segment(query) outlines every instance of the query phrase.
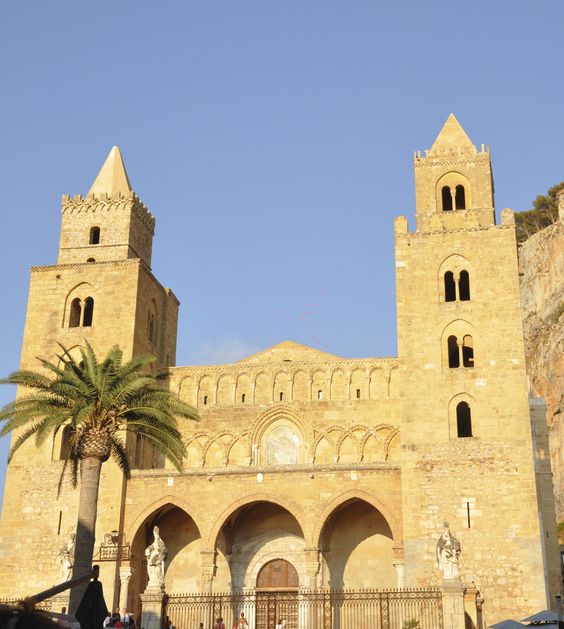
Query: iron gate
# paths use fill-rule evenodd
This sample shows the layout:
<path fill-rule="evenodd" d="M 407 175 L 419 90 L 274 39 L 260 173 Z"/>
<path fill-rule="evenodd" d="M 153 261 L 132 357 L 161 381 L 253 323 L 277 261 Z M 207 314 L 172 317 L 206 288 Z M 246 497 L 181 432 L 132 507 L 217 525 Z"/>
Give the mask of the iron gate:
<path fill-rule="evenodd" d="M 215 619 L 221 617 L 227 629 L 235 629 L 242 611 L 248 622 L 248 629 L 274 629 L 278 620 L 286 620 L 285 629 L 401 629 L 410 621 L 419 621 L 418 629 L 444 629 L 442 605 L 442 592 L 437 589 L 412 589 L 400 590 L 389 590 L 279 591 L 168 595 L 164 604 L 164 614 L 169 616 L 176 629 L 197 629 L 202 622 L 205 629 L 212 629 Z"/>

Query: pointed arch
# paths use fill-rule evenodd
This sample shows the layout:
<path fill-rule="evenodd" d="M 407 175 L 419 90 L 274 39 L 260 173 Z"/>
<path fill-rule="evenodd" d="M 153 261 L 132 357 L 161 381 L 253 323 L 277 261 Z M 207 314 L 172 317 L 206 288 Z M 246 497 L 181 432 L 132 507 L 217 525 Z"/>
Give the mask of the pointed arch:
<path fill-rule="evenodd" d="M 231 503 L 215 520 L 209 529 L 209 533 L 206 540 L 206 548 L 211 551 L 216 547 L 219 534 L 224 525 L 227 521 L 239 508 L 258 502 L 266 502 L 274 504 L 281 507 L 293 516 L 300 528 L 303 535 L 304 539 L 308 539 L 308 530 L 305 524 L 306 520 L 302 511 L 298 505 L 284 497 L 280 496 L 276 496 L 267 492 L 257 492 L 240 498 Z"/>
<path fill-rule="evenodd" d="M 325 507 L 318 516 L 314 525 L 310 542 L 312 547 L 319 547 L 324 526 L 331 514 L 341 506 L 353 499 L 361 500 L 371 505 L 383 515 L 387 522 L 391 530 L 395 547 L 402 546 L 403 540 L 401 526 L 401 521 L 387 505 L 387 504 L 372 494 L 362 489 L 350 489 L 337 496 L 330 502 Z"/>

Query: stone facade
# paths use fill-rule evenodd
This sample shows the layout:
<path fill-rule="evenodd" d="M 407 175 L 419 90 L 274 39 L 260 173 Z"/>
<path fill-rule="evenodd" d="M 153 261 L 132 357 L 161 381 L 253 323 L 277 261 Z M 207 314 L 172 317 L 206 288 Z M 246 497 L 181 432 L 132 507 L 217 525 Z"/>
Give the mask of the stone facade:
<path fill-rule="evenodd" d="M 444 519 L 462 544 L 460 563 L 461 584 L 451 583 L 445 592 L 453 610 L 462 606 L 462 592 L 482 591 L 488 623 L 547 607 L 561 584 L 542 403 L 529 404 L 523 345 L 515 237 L 511 211 L 503 210 L 501 225 L 496 225 L 489 151 L 477 151 L 452 115 L 429 152 L 415 154 L 417 230 L 410 232 L 404 216 L 395 223 L 399 356 L 391 358 L 345 359 L 288 341 L 230 365 L 174 367 L 178 302 L 149 272 L 154 220 L 132 191 L 118 149 L 114 147 L 87 197 L 63 197 L 63 223 L 58 266 L 33 268 L 21 364 L 34 369 L 36 356 L 53 357 L 57 342 L 73 347 L 88 339 L 100 353 L 119 342 L 126 355 L 154 352 L 160 367 L 171 366 L 170 387 L 199 410 L 201 420 L 181 426 L 189 454 L 182 473 L 175 471 L 141 440 L 127 444 L 136 469 L 127 483 L 110 463 L 104 466 L 100 491 L 97 550 L 108 603 L 125 605 L 139 614 L 141 602 L 159 607 L 161 598 L 148 592 L 144 553 L 156 524 L 169 551 L 164 584 L 167 593 L 237 591 L 276 581 L 284 588 L 294 578 L 301 588 L 384 588 L 441 585 L 435 552 Z M 55 486 L 62 466 L 60 439 L 37 450 L 32 444 L 22 448 L 9 467 L 0 536 L 3 575 L 0 596 L 24 596 L 58 581 L 57 552 L 76 522 L 77 493 L 66 485 L 57 499 Z"/>

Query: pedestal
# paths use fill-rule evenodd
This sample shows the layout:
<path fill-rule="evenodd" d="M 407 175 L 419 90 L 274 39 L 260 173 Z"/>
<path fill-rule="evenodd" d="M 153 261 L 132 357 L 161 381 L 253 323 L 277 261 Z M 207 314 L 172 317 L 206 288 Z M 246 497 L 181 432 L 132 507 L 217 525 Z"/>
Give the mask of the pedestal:
<path fill-rule="evenodd" d="M 159 586 L 148 586 L 143 594 L 140 595 L 142 603 L 142 610 L 140 626 L 146 629 L 162 629 L 163 615 L 163 603 L 165 594 L 163 588 Z"/>
<path fill-rule="evenodd" d="M 449 629 L 465 629 L 465 620 L 464 597 L 465 588 L 459 578 L 454 579 L 447 579 L 443 580 L 443 604 L 444 626 Z"/>

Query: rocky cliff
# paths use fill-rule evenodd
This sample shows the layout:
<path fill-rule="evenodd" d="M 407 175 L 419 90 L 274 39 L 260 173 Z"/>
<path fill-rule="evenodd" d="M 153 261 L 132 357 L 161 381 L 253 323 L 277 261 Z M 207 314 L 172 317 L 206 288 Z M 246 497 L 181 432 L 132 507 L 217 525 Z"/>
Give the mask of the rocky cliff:
<path fill-rule="evenodd" d="M 522 307 L 527 364 L 531 391 L 534 396 L 543 397 L 546 401 L 552 466 L 558 521 L 564 521 L 564 448 L 563 444 L 564 430 L 564 190 L 559 199 L 559 220 L 535 234 L 522 244 L 519 250 Z"/>

